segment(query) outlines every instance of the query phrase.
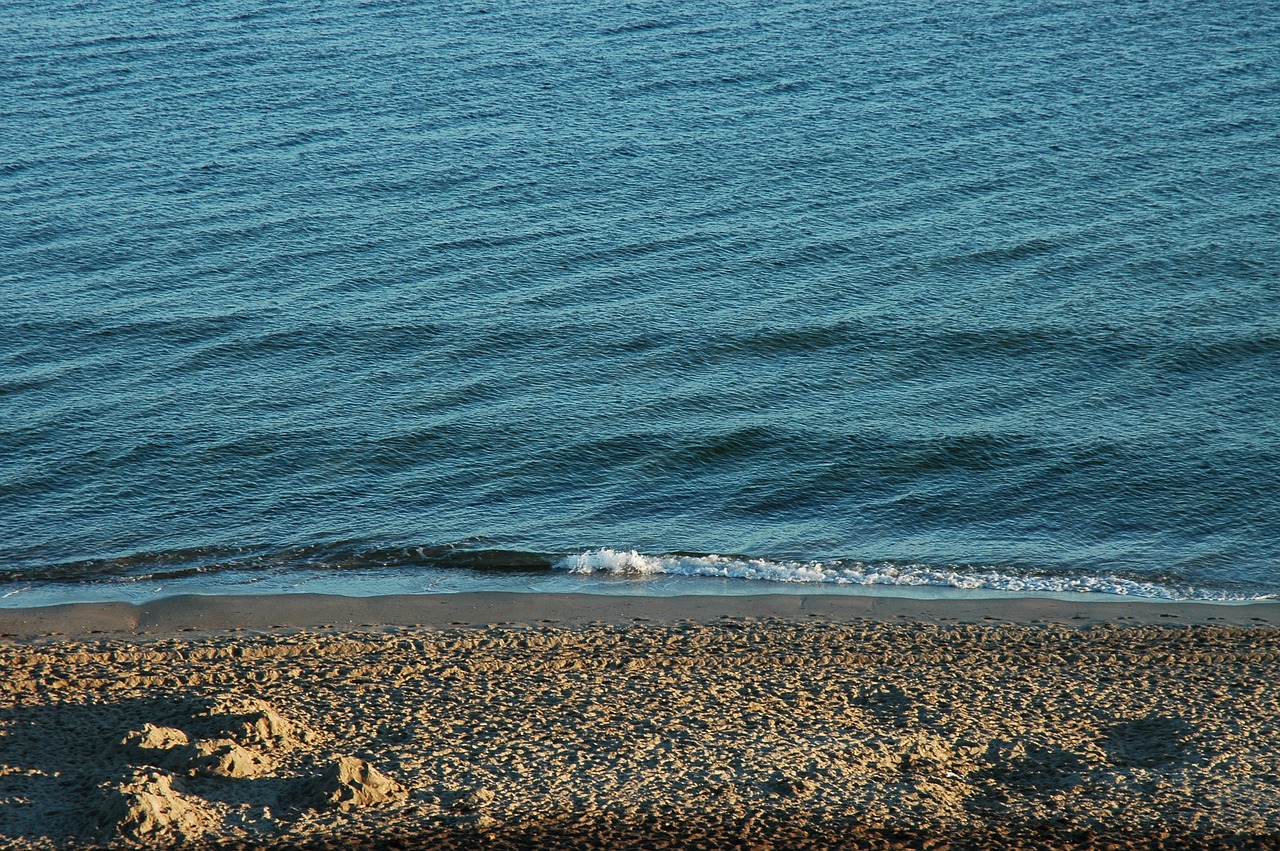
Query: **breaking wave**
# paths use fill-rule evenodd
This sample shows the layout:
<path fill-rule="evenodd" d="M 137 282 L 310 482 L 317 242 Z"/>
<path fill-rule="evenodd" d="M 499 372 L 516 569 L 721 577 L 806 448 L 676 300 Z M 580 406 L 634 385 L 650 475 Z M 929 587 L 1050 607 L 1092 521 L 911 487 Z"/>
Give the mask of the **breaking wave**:
<path fill-rule="evenodd" d="M 1229 602 L 1273 599 L 1277 596 L 1154 581 L 1112 574 L 1056 573 L 1021 573 L 990 567 L 843 560 L 823 561 L 791 561 L 715 555 L 648 555 L 637 552 L 602 548 L 566 556 L 555 563 L 555 568 L 577 574 L 605 574 L 624 577 L 679 575 L 775 582 L 854 586 L 944 587 L 954 589 L 1033 593 L 1089 593 L 1164 600 Z"/>

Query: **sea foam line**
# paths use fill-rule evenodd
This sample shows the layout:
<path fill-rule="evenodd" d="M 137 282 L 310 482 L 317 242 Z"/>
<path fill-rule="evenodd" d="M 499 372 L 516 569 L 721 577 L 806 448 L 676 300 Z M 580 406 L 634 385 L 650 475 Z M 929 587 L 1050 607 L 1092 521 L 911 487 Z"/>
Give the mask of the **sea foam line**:
<path fill-rule="evenodd" d="M 1274 599 L 1274 595 L 1257 595 L 1152 582 L 1106 574 L 1094 575 L 1070 574 L 1031 575 L 1017 574 L 991 568 L 964 568 L 932 565 L 850 561 L 787 561 L 715 555 L 648 555 L 637 552 L 602 548 L 566 556 L 555 562 L 554 568 L 578 574 L 604 574 L 623 577 L 674 575 L 726 578 L 772 582 L 826 584 L 854 586 L 945 587 L 967 590 L 986 590 L 1012 592 L 1102 594 L 1175 601 L 1237 602 Z"/>

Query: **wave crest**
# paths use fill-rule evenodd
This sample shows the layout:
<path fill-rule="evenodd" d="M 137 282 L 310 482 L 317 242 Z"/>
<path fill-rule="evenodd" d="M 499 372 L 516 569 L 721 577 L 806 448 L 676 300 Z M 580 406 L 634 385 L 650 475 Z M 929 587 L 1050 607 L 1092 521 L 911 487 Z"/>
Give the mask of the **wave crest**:
<path fill-rule="evenodd" d="M 555 568 L 578 574 L 602 573 L 623 577 L 678 575 L 776 582 L 860 586 L 941 587 L 969 590 L 1038 593 L 1088 593 L 1176 601 L 1204 601 L 1227 602 L 1273 599 L 1272 595 L 1259 595 L 1142 580 L 1112 574 L 1042 573 L 1017 573 L 999 568 L 911 563 L 845 561 L 787 561 L 716 555 L 646 555 L 633 550 L 602 548 L 565 556 L 553 564 Z"/>

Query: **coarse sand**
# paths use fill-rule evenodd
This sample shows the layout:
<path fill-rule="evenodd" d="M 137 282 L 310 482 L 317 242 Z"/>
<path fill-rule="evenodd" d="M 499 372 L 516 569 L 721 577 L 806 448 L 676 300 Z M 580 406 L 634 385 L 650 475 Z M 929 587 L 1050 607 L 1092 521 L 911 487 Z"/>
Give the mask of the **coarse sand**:
<path fill-rule="evenodd" d="M 834 596 L 683 597 L 661 598 L 490 593 L 365 599 L 315 596 L 171 598 L 143 606 L 88 604 L 0 612 L 0 847 L 25 849 L 91 846 L 321 848 L 1280 848 L 1280 605 L 1223 606 L 1018 600 L 930 601 Z"/>

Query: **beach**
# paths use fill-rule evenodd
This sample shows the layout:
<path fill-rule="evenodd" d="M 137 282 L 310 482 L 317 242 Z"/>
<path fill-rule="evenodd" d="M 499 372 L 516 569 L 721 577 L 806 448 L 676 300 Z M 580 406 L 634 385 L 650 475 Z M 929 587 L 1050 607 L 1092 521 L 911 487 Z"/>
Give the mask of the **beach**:
<path fill-rule="evenodd" d="M 0 685 L 0 849 L 193 849 L 1280 849 L 1280 203 L 1280 20 L 1274 0 L 1208 3 L 781 0 L 767 3 L 332 0 L 322 3 L 166 2 L 5 0 L 0 18 L 0 78 L 6 82 L 0 160 Z"/>
<path fill-rule="evenodd" d="M 1280 837 L 1280 606 L 1073 602 L 1040 599 L 924 600 L 846 596 L 636 597 L 481 593 L 358 599 L 309 595 L 172 598 L 145 605 L 89 604 L 0 611 L 0 848 L 92 846 L 277 847 L 1271 848 Z"/>

